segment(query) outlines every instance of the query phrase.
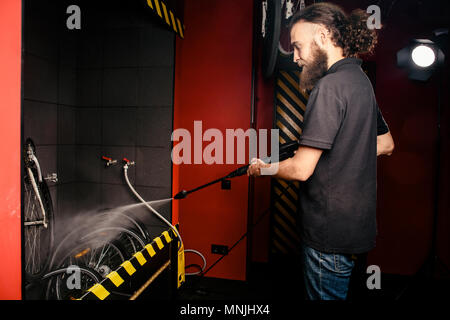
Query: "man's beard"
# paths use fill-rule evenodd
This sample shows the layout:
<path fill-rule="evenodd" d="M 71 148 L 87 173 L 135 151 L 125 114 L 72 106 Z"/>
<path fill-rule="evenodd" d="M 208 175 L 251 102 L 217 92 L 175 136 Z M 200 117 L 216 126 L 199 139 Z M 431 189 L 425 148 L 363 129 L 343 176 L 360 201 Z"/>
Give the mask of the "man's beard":
<path fill-rule="evenodd" d="M 317 82 L 324 76 L 328 69 L 328 57 L 325 51 L 318 46 L 316 42 L 312 42 L 312 60 L 303 66 L 303 68 L 300 74 L 300 89 L 305 90 L 312 90 Z"/>

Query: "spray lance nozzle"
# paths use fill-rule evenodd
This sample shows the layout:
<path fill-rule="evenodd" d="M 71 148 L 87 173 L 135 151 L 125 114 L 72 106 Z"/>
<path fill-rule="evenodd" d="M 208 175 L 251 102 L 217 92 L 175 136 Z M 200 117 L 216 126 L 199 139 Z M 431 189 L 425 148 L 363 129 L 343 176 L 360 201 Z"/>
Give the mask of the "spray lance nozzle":
<path fill-rule="evenodd" d="M 187 196 L 188 192 L 189 191 L 183 190 L 182 190 L 173 197 L 175 199 L 183 199 Z"/>
<path fill-rule="evenodd" d="M 221 181 L 232 178 L 244 175 L 246 174 L 250 164 L 241 167 L 235 170 L 227 175 L 223 177 L 196 188 L 188 191 L 184 190 L 181 191 L 174 196 L 173 199 L 184 199 L 190 193 L 194 192 Z M 278 160 L 281 161 L 289 158 L 293 156 L 299 147 L 300 146 L 299 141 L 295 140 L 290 142 L 283 144 L 279 147 L 279 155 Z M 271 163 L 272 161 L 271 157 L 268 157 L 261 160 L 267 163 Z"/>

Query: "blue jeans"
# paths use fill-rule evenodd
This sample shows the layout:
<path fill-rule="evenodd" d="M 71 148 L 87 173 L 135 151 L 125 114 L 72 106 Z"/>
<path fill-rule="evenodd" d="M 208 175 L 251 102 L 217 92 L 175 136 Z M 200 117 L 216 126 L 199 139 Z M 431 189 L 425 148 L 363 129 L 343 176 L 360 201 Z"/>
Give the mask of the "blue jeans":
<path fill-rule="evenodd" d="M 354 266 L 354 262 L 350 254 L 323 253 L 307 246 L 303 244 L 303 272 L 306 290 L 306 295 L 309 300 L 344 300 L 346 299 L 352 271 Z"/>

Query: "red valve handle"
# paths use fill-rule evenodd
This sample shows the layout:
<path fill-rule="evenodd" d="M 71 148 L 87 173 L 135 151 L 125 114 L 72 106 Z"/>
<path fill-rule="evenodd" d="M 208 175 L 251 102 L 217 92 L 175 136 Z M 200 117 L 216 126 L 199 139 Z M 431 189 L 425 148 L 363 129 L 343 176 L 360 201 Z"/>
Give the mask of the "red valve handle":
<path fill-rule="evenodd" d="M 102 156 L 103 161 L 104 160 L 110 161 L 113 159 L 111 158 L 107 158 L 109 157 Z"/>

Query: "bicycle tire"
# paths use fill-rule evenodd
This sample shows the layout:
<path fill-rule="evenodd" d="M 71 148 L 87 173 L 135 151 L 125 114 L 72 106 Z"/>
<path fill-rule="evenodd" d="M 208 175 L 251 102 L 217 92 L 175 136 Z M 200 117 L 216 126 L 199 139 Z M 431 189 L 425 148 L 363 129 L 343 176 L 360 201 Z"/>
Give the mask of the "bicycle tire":
<path fill-rule="evenodd" d="M 267 0 L 267 7 L 266 36 L 263 40 L 262 65 L 263 75 L 265 79 L 270 78 L 273 74 L 275 70 L 277 64 L 278 52 L 278 45 L 280 36 L 281 16 L 281 5 L 280 0 Z"/>
<path fill-rule="evenodd" d="M 127 211 L 123 212 L 118 211 L 114 211 L 114 209 L 105 209 L 96 217 L 101 221 L 103 216 L 110 218 L 111 215 L 115 215 L 119 217 L 115 222 L 117 222 L 118 226 L 127 227 L 127 229 L 130 229 L 137 233 L 146 243 L 152 240 L 151 236 L 144 223 L 138 218 L 132 215 L 127 213 Z"/>
<path fill-rule="evenodd" d="M 120 227 L 109 227 L 105 228 L 100 228 L 94 231 L 87 233 L 79 238 L 71 248 L 60 257 L 56 259 L 56 251 L 51 263 L 51 267 L 60 268 L 67 265 L 68 263 L 73 264 L 74 260 L 68 260 L 73 253 L 77 254 L 86 250 L 90 250 L 89 246 L 96 243 L 110 243 L 110 245 L 119 248 L 119 249 L 115 251 L 120 251 L 123 263 L 123 261 L 130 258 L 133 254 L 143 249 L 145 245 L 145 241 L 139 237 L 136 233 L 128 229 Z M 110 271 L 114 270 L 120 264 L 107 263 Z M 124 234 L 129 236 L 131 238 L 121 238 Z M 59 261 L 55 264 L 55 260 Z"/>
<path fill-rule="evenodd" d="M 68 279 L 64 278 L 70 276 L 68 271 L 70 267 L 65 267 L 47 273 L 42 278 L 45 284 L 45 295 L 42 297 L 47 300 L 76 300 L 81 298 L 87 291 L 90 288 L 95 284 L 100 282 L 103 278 L 96 271 L 88 267 L 78 267 L 80 274 L 80 279 L 79 288 L 70 288 L 67 284 Z M 63 286 L 65 282 L 66 286 Z"/>
<path fill-rule="evenodd" d="M 145 239 L 141 238 L 138 233 L 131 229 L 120 227 L 104 227 L 106 228 L 101 228 L 84 236 L 83 239 L 85 239 L 97 235 L 97 236 L 109 231 L 116 233 L 114 240 L 119 242 L 124 249 L 125 254 L 127 259 L 131 258 L 131 256 L 140 251 L 145 247 L 146 243 Z"/>
<path fill-rule="evenodd" d="M 35 180 L 35 188 L 31 180 L 37 178 L 37 169 L 27 167 L 27 173 L 29 169 L 31 174 L 25 174 L 23 181 L 23 204 L 23 212 L 24 252 L 24 267 L 27 281 L 32 281 L 42 276 L 46 271 L 50 262 L 50 258 L 54 243 L 54 214 L 51 196 L 47 185 L 45 181 L 40 182 Z M 42 213 L 40 209 L 42 202 L 45 212 L 47 226 L 40 224 L 32 224 L 38 221 L 43 221 L 42 217 Z M 36 187 L 39 194 L 36 194 Z M 41 202 L 37 198 L 40 197 Z"/>
<path fill-rule="evenodd" d="M 57 269 L 71 265 L 82 266 L 88 267 L 94 270 L 103 277 L 113 271 L 123 263 L 126 259 L 125 249 L 123 247 L 117 240 L 110 241 L 101 239 L 90 239 L 90 240 L 80 243 L 67 252 L 65 257 L 61 259 L 57 267 Z"/>

